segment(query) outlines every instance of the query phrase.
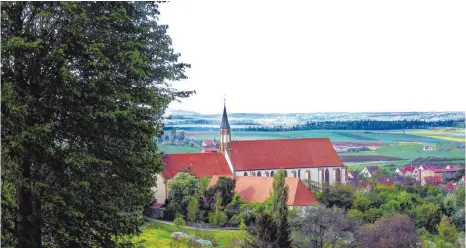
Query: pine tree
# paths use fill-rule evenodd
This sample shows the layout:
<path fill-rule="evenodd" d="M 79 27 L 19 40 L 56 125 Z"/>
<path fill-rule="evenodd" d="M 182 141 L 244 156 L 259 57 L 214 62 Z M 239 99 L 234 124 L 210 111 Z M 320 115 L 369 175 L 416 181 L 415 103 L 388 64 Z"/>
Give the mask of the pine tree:
<path fill-rule="evenodd" d="M 181 97 L 188 97 L 192 92 L 175 91 L 169 82 L 186 78 L 184 72 L 189 65 L 177 62 L 179 55 L 172 50 L 170 37 L 166 33 L 167 27 L 158 24 L 158 6 L 152 2 L 3 2 L 1 10 L 1 50 L 2 154 L 2 246 L 33 247 L 113 247 L 130 245 L 131 236 L 138 233 L 143 222 L 141 211 L 153 201 L 151 189 L 155 184 L 155 175 L 164 168 L 154 138 L 162 134 L 163 114 L 170 102 Z"/>
<path fill-rule="evenodd" d="M 282 168 L 274 175 L 273 188 L 273 194 L 271 200 L 271 207 L 270 207 L 273 219 L 277 225 L 278 230 L 278 234 L 277 236 L 279 247 L 291 247 L 291 232 L 290 227 L 288 221 L 288 208 L 287 204 L 288 198 L 288 191 L 289 189 L 285 182 L 285 172 Z"/>

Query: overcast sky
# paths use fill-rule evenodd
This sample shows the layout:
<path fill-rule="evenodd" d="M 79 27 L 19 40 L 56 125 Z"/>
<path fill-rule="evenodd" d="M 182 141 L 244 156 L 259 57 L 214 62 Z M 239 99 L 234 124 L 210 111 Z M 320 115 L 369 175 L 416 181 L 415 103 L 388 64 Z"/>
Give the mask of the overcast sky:
<path fill-rule="evenodd" d="M 160 23 L 169 25 L 168 33 L 172 37 L 174 50 L 182 54 L 181 60 L 193 66 L 186 72 L 189 79 L 174 84 L 177 88 L 196 90 L 197 94 L 179 103 L 172 103 L 169 108 L 207 113 L 221 113 L 223 106 L 223 96 L 227 94 L 227 108 L 229 112 L 240 113 L 334 112 L 387 111 L 465 111 L 464 86 L 466 82 L 466 1 L 274 1 L 211 1 L 201 0 L 191 1 L 173 0 L 160 6 Z"/>

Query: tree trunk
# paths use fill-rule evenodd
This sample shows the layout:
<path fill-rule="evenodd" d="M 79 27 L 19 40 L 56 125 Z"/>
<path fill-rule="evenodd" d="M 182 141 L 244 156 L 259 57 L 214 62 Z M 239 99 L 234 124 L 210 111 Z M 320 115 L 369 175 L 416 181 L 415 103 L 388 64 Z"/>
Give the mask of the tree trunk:
<path fill-rule="evenodd" d="M 41 247 L 41 236 L 40 219 L 38 213 L 40 213 L 40 202 L 38 198 L 34 196 L 33 192 L 31 188 L 31 173 L 30 164 L 23 166 L 23 171 L 22 175 L 24 184 L 20 186 L 18 191 L 17 196 L 18 211 L 16 219 L 16 234 L 18 241 L 18 247 L 27 247 L 34 248 Z"/>

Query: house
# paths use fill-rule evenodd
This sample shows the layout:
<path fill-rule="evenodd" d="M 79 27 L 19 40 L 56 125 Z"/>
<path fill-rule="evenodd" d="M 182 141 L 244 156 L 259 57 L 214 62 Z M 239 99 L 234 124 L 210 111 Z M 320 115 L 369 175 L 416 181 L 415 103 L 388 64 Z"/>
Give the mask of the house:
<path fill-rule="evenodd" d="M 435 146 L 430 145 L 426 145 L 423 147 L 423 151 L 433 151 L 435 148 Z"/>
<path fill-rule="evenodd" d="M 399 175 L 414 177 L 417 177 L 418 175 L 418 168 L 414 165 L 407 165 L 400 167 L 396 168 L 395 172 Z"/>
<path fill-rule="evenodd" d="M 217 142 L 214 138 L 214 140 L 203 140 L 202 145 L 202 147 L 215 147 L 217 146 Z"/>
<path fill-rule="evenodd" d="M 224 107 L 220 131 L 219 148 L 218 152 L 212 152 L 181 154 L 165 154 L 162 159 L 165 164 L 164 171 L 158 175 L 156 198 L 160 202 L 164 202 L 168 195 L 167 182 L 179 172 L 189 168 L 197 177 L 204 176 L 208 177 L 225 175 L 238 176 L 271 177 L 280 169 L 284 169 L 286 176 L 312 181 L 322 184 L 333 184 L 346 183 L 347 169 L 337 154 L 328 138 L 310 138 L 263 140 L 250 140 L 232 141 L 231 132 L 225 105 Z"/>
<path fill-rule="evenodd" d="M 423 164 L 425 165 L 420 165 L 418 168 L 418 170 L 422 170 L 420 171 L 424 170 L 439 169 L 438 166 L 431 164 Z"/>
<path fill-rule="evenodd" d="M 378 166 L 366 166 L 360 173 L 359 175 L 364 177 L 367 178 L 372 178 L 375 174 L 377 172 L 381 170 L 382 169 Z"/>
<path fill-rule="evenodd" d="M 199 152 L 203 153 L 216 152 L 217 152 L 217 148 L 213 147 L 205 147 Z"/>
<path fill-rule="evenodd" d="M 426 177 L 438 177 L 442 180 L 439 181 L 443 182 L 447 180 L 455 177 L 458 170 L 459 169 L 428 169 L 430 170 L 426 170 L 420 171 L 420 175 L 421 185 L 422 183 Z"/>
<path fill-rule="evenodd" d="M 426 176 L 421 178 L 421 184 L 422 186 L 427 185 L 432 185 L 437 186 L 442 184 L 443 182 L 441 177 L 439 176 Z"/>
<path fill-rule="evenodd" d="M 464 167 L 460 164 L 451 164 L 450 166 L 450 164 L 446 166 L 446 169 L 460 169 Z"/>
<path fill-rule="evenodd" d="M 242 196 L 246 203 L 260 203 L 265 202 L 267 198 L 271 195 L 273 188 L 273 177 L 263 177 L 239 176 L 235 176 L 236 184 L 234 192 Z M 304 184 L 299 178 L 285 177 L 285 183 L 288 187 L 288 198 L 287 205 L 290 207 L 300 207 L 320 204 L 313 195 L 313 194 Z M 209 187 L 213 187 L 217 183 L 219 176 L 213 176 L 209 184 Z"/>
<path fill-rule="evenodd" d="M 359 172 L 355 171 L 348 171 L 347 177 L 349 178 L 347 179 L 355 179 L 359 180 Z"/>
<path fill-rule="evenodd" d="M 349 147 L 343 146 L 334 146 L 336 145 L 333 146 L 336 152 L 339 153 L 344 152 L 348 152 Z"/>

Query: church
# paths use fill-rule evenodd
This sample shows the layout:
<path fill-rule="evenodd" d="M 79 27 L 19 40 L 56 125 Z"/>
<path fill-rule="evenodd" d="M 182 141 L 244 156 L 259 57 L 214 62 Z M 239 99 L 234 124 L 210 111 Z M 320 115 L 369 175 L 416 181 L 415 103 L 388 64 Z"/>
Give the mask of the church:
<path fill-rule="evenodd" d="M 174 154 L 165 154 L 162 159 L 165 164 L 164 171 L 157 176 L 157 186 L 155 190 L 155 196 L 158 203 L 164 203 L 168 196 L 168 183 L 178 172 L 189 170 L 197 177 L 205 176 L 211 178 L 215 176 L 244 177 L 272 177 L 281 168 L 285 169 L 286 176 L 296 178 L 302 181 L 307 181 L 311 180 L 320 184 L 331 184 L 346 183 L 347 169 L 339 157 L 332 144 L 328 138 L 271 139 L 263 140 L 232 140 L 232 135 L 225 104 L 220 127 L 220 147 L 218 152 Z"/>

